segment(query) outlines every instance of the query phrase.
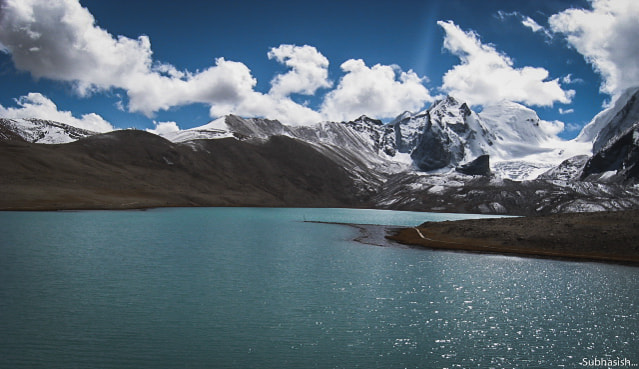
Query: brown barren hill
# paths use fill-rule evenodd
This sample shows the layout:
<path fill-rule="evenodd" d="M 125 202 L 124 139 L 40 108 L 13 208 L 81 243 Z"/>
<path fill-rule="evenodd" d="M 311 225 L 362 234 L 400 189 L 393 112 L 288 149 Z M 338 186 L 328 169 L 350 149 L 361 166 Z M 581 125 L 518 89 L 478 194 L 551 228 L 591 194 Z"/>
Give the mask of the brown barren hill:
<path fill-rule="evenodd" d="M 440 222 L 427 222 L 417 227 L 400 229 L 387 238 L 404 244 L 437 249 L 457 250 L 479 252 L 516 254 L 541 257 L 599 260 L 639 264 L 639 211 L 630 211 L 585 213 L 571 213 L 534 217 L 478 219 Z"/>
<path fill-rule="evenodd" d="M 353 182 L 346 170 L 304 142 L 284 136 L 274 136 L 264 141 L 247 142 L 234 139 L 199 140 L 176 144 L 158 136 L 139 130 L 123 130 L 87 137 L 71 143 L 53 145 L 35 144 L 16 139 L 0 140 L 0 210 L 116 209 L 173 206 L 289 206 L 328 207 L 355 206 L 361 202 L 353 190 Z"/>

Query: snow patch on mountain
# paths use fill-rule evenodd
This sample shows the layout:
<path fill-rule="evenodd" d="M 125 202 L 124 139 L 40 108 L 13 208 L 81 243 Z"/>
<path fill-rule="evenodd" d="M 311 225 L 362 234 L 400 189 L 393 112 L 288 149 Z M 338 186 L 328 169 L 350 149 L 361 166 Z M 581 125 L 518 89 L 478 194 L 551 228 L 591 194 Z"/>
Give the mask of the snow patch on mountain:
<path fill-rule="evenodd" d="M 189 129 L 159 134 L 163 137 L 175 143 L 179 143 L 201 139 L 216 139 L 220 138 L 233 137 L 233 136 L 225 122 L 226 117 L 221 117 L 204 125 Z"/>
<path fill-rule="evenodd" d="M 599 113 L 584 127 L 579 135 L 575 140 L 579 142 L 592 143 L 593 147 L 593 154 L 595 154 L 605 146 L 613 139 L 629 129 L 639 121 L 639 87 L 626 90 L 619 96 L 612 106 Z"/>
<path fill-rule="evenodd" d="M 540 175 L 538 178 L 541 179 L 553 180 L 570 181 L 577 180 L 580 176 L 584 167 L 589 159 L 589 156 L 585 155 L 578 155 L 571 158 L 565 160 L 560 164 L 558 166 L 554 167 Z"/>
<path fill-rule="evenodd" d="M 84 137 L 95 135 L 97 132 L 86 130 L 58 122 L 33 118 L 29 119 L 23 119 L 19 118 L 13 119 L 0 118 L 0 126 L 7 130 L 16 134 L 26 141 L 31 143 L 52 144 L 60 144 L 72 142 Z"/>
<path fill-rule="evenodd" d="M 494 138 L 494 144 L 490 146 L 488 152 L 491 156 L 493 170 L 499 175 L 514 180 L 526 180 L 533 179 L 569 158 L 578 155 L 589 155 L 591 151 L 591 143 L 574 140 L 569 141 L 560 139 L 557 135 L 563 128 L 563 124 L 541 120 L 533 110 L 517 103 L 504 101 L 497 104 L 488 105 L 478 114 Z"/>

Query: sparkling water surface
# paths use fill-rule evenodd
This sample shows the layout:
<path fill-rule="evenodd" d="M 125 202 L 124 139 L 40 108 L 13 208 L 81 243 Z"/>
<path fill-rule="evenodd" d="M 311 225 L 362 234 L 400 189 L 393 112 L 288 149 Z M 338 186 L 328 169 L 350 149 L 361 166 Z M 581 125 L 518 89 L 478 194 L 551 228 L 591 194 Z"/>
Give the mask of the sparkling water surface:
<path fill-rule="evenodd" d="M 141 211 L 0 212 L 0 368 L 519 368 L 581 367 L 584 358 L 624 358 L 639 364 L 639 268 L 610 264 L 574 262 L 363 245 L 352 241 L 359 231 L 347 226 L 302 222 L 306 220 L 413 226 L 428 220 L 458 219 L 470 216 L 371 210 L 329 209 L 184 208 Z"/>

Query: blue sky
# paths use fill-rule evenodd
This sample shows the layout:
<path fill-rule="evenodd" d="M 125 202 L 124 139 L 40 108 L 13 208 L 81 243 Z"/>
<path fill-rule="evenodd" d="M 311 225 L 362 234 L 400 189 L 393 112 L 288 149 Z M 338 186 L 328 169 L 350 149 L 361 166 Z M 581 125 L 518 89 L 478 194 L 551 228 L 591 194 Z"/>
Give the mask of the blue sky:
<path fill-rule="evenodd" d="M 0 0 L 0 85 L 0 115 L 11 117 L 39 116 L 99 130 L 134 127 L 140 128 L 185 129 L 204 124 L 219 115 L 264 116 L 299 125 L 325 119 L 338 120 L 354 119 L 361 114 L 388 120 L 404 111 L 425 109 L 438 97 L 449 93 L 481 110 L 482 106 L 502 99 L 516 101 L 536 110 L 543 120 L 564 122 L 563 138 L 572 138 L 606 104 L 628 88 L 639 84 L 638 50 L 637 46 L 639 7 L 634 0 L 565 1 L 561 0 L 515 1 L 482 0 L 410 1 L 204 1 Z"/>

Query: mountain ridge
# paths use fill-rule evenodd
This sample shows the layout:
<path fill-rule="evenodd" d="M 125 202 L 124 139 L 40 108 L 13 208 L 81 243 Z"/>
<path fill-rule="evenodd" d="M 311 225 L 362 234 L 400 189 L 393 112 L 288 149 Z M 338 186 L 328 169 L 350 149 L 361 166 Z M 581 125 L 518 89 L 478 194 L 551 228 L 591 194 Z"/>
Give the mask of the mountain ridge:
<path fill-rule="evenodd" d="M 405 112 L 389 123 L 362 116 L 350 122 L 321 122 L 308 126 L 289 126 L 273 120 L 230 115 L 191 129 L 157 135 L 135 130 L 116 131 L 104 134 L 88 133 L 76 140 L 71 136 L 80 134 L 59 123 L 37 123 L 42 127 L 54 127 L 59 131 L 42 129 L 40 134 L 16 132 L 16 120 L 0 120 L 1 159 L 7 163 L 0 186 L 4 192 L 0 208 L 20 208 L 19 198 L 30 195 L 18 189 L 17 184 L 33 189 L 44 186 L 40 181 L 68 186 L 60 192 L 80 206 L 82 194 L 89 197 L 104 190 L 104 185 L 81 178 L 86 175 L 117 183 L 122 193 L 143 198 L 134 206 L 331 206 L 370 207 L 411 210 L 528 215 L 575 211 L 632 209 L 639 205 L 638 179 L 634 164 L 637 160 L 637 133 L 604 133 L 596 137 L 609 137 L 604 148 L 615 147 L 613 166 L 597 165 L 600 156 L 611 157 L 611 153 L 601 151 L 588 155 L 572 155 L 593 151 L 582 137 L 568 143 L 556 139 L 557 124 L 539 119 L 535 112 L 516 103 L 504 102 L 488 106 L 480 113 L 474 112 L 468 105 L 450 96 L 434 103 L 429 109 L 416 113 Z M 632 114 L 617 119 L 622 111 L 633 112 L 639 108 L 639 100 L 630 96 L 626 105 L 609 114 L 609 125 L 626 125 Z M 47 145 L 35 142 L 56 143 L 41 137 L 52 131 L 55 137 L 65 131 L 71 143 Z M 89 161 L 93 167 L 106 169 L 103 176 L 85 167 Z M 45 162 L 47 177 L 39 172 Z M 52 203 L 42 194 L 39 201 Z M 75 198 L 68 192 L 81 191 Z M 614 126 L 604 132 L 618 132 Z M 47 157 L 59 158 L 60 162 L 52 161 Z M 22 147 L 22 157 L 15 147 Z M 163 146 L 162 156 L 156 151 Z M 117 191 L 108 190 L 117 198 Z M 163 196 L 170 201 L 163 205 Z"/>

